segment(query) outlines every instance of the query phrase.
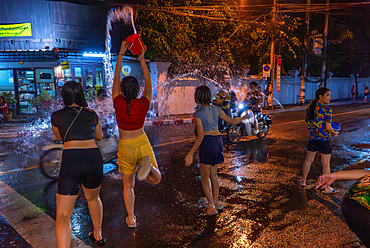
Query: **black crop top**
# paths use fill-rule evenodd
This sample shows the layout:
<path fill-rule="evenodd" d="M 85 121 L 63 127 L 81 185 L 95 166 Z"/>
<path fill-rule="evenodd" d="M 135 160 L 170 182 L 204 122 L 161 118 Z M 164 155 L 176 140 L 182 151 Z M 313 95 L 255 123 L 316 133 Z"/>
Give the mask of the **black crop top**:
<path fill-rule="evenodd" d="M 96 113 L 92 110 L 87 108 L 83 108 L 75 121 L 71 127 L 66 137 L 65 141 L 78 140 L 84 140 L 95 139 L 95 128 L 98 122 L 98 117 Z M 51 117 L 51 121 L 52 125 L 58 128 L 62 139 L 63 139 L 66 132 L 71 123 L 76 116 L 78 112 L 81 107 L 66 107 L 53 113 Z"/>

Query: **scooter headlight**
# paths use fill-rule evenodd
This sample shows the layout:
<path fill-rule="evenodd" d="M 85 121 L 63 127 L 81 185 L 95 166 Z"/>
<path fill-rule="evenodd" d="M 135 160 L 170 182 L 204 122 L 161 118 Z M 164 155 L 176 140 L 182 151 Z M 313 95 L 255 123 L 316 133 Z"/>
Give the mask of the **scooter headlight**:
<path fill-rule="evenodd" d="M 245 107 L 244 104 L 239 104 L 238 107 L 239 109 L 243 109 Z"/>

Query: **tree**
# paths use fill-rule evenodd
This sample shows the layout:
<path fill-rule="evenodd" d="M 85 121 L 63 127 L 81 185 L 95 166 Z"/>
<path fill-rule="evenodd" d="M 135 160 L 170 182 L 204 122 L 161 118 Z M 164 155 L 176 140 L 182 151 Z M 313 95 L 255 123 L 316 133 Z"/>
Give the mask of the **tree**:
<path fill-rule="evenodd" d="M 148 6 L 148 10 L 139 12 L 139 28 L 145 43 L 148 47 L 147 55 L 153 60 L 160 61 L 170 61 L 172 64 L 168 71 L 170 75 L 189 73 L 197 73 L 202 76 L 222 82 L 225 75 L 241 75 L 246 68 L 251 68 L 253 73 L 259 73 L 263 63 L 268 63 L 269 59 L 271 36 L 272 31 L 269 24 L 270 16 L 258 22 L 241 19 L 236 1 L 228 1 L 218 2 L 217 5 L 202 7 L 201 1 L 194 0 L 190 1 L 174 1 L 148 0 L 144 3 Z M 299 40 L 291 33 L 299 26 L 298 19 L 283 16 L 285 22 L 281 21 L 277 30 L 278 34 L 279 50 L 282 55 L 286 54 L 295 59 L 300 45 Z M 253 19 L 259 19 L 259 15 L 254 15 Z"/>

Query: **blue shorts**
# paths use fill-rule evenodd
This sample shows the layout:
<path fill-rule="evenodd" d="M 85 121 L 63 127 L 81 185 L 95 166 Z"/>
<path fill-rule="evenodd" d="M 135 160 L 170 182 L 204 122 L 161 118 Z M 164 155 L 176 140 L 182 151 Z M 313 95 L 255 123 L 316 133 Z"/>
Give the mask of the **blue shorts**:
<path fill-rule="evenodd" d="M 215 135 L 217 136 L 209 135 L 205 135 L 201 144 L 199 148 L 199 157 L 200 163 L 206 164 L 214 166 L 220 163 L 224 163 L 223 148 L 223 143 L 221 135 Z"/>
<path fill-rule="evenodd" d="M 316 140 L 311 140 L 313 141 L 308 141 L 306 148 L 309 151 L 315 152 L 317 151 L 321 153 L 322 154 L 331 154 L 332 150 L 331 140 L 326 141 Z"/>

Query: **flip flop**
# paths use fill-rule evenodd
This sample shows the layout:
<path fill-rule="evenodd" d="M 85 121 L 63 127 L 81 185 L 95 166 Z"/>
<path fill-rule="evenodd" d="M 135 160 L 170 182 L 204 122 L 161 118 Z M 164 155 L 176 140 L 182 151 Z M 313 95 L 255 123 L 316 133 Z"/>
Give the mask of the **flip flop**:
<path fill-rule="evenodd" d="M 215 205 L 216 210 L 223 210 L 224 206 L 220 203 L 221 204 L 217 206 Z M 209 204 L 210 203 L 206 202 L 202 204 L 204 206 L 202 207 L 209 208 Z"/>
<path fill-rule="evenodd" d="M 134 218 L 135 224 L 130 224 L 128 220 L 128 217 L 126 217 L 126 223 L 129 228 L 136 228 L 137 226 L 136 220 L 136 216 L 134 214 Z"/>
<path fill-rule="evenodd" d="M 99 241 L 95 239 L 94 234 L 95 233 L 91 232 L 89 234 L 90 241 L 91 240 L 95 246 L 95 244 L 100 247 L 104 247 L 105 245 L 105 241 L 104 237 L 100 240 Z"/>
<path fill-rule="evenodd" d="M 209 209 L 207 209 L 206 214 L 206 215 L 210 216 L 218 214 L 218 213 L 217 209 L 212 210 L 214 211 L 209 211 Z"/>
<path fill-rule="evenodd" d="M 297 181 L 298 185 L 299 185 L 304 188 L 308 186 L 305 184 L 300 183 L 302 182 L 302 179 L 300 179 Z"/>
<path fill-rule="evenodd" d="M 340 190 L 333 188 L 332 189 L 332 190 L 328 192 L 325 192 L 325 190 L 322 191 L 322 193 L 327 194 L 335 194 L 340 192 Z"/>

